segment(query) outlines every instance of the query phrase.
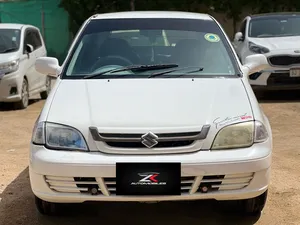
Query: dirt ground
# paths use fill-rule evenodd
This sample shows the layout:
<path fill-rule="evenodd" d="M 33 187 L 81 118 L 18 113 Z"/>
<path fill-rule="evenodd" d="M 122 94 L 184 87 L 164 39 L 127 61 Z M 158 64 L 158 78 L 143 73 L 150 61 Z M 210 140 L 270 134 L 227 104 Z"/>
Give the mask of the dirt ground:
<path fill-rule="evenodd" d="M 67 208 L 67 215 L 63 217 L 47 217 L 39 215 L 35 209 L 34 200 L 29 184 L 28 165 L 29 143 L 33 125 L 44 103 L 43 101 L 36 101 L 31 104 L 28 109 L 21 111 L 12 111 L 5 108 L 0 108 L 0 225 L 15 225 L 19 224 L 34 225 L 48 225 L 57 224 L 61 225 L 74 224 L 96 224 L 125 225 L 130 224 L 157 225 L 161 224 L 168 225 L 184 224 L 195 225 L 203 224 L 207 225 L 222 224 L 261 224 L 300 225 L 300 162 L 300 128 L 299 124 L 300 118 L 300 93 L 294 92 L 277 93 L 269 96 L 261 102 L 262 107 L 269 118 L 273 129 L 274 147 L 272 171 L 272 175 L 268 201 L 264 211 L 259 217 L 245 217 L 225 212 L 212 201 L 204 201 L 200 203 L 178 203 L 142 204 L 128 203 L 105 203 L 74 205 Z"/>

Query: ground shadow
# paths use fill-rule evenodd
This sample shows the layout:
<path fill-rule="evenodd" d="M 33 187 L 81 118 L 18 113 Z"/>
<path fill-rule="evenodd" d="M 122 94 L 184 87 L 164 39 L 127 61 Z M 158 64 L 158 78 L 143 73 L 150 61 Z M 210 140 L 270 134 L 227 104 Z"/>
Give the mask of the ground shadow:
<path fill-rule="evenodd" d="M 16 109 L 13 103 L 0 103 L 0 111 L 15 111 L 20 109 Z M 36 103 L 40 100 L 42 99 L 31 99 L 33 100 L 29 100 L 29 102 L 28 106 L 32 105 Z"/>
<path fill-rule="evenodd" d="M 49 217 L 40 215 L 35 208 L 33 195 L 30 188 L 29 177 L 27 168 L 8 186 L 0 196 L 2 200 L 0 203 L 0 223 L 7 225 L 23 224 L 38 225 L 66 225 L 71 224 L 82 225 L 91 224 L 114 225 L 141 225 L 180 225 L 197 225 L 201 224 L 212 225 L 240 225 L 253 225 L 259 218 L 259 216 L 251 217 L 247 217 L 233 213 L 229 213 L 215 201 L 179 202 L 173 202 L 153 204 L 131 203 L 91 203 L 68 205 L 63 208 L 65 215 L 58 217 Z"/>
<path fill-rule="evenodd" d="M 260 103 L 277 103 L 296 102 L 300 102 L 300 91 L 298 90 L 284 90 L 280 91 L 265 91 L 255 92 L 257 98 Z"/>

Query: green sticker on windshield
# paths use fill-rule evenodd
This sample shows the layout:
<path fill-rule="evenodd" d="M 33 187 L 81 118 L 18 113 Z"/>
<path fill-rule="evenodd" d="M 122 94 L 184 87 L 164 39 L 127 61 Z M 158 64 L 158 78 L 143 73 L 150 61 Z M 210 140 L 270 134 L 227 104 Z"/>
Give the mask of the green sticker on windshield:
<path fill-rule="evenodd" d="M 215 34 L 210 33 L 206 33 L 208 34 L 204 34 L 206 35 L 204 36 L 207 41 L 212 42 L 219 42 L 220 40 L 219 36 Z"/>

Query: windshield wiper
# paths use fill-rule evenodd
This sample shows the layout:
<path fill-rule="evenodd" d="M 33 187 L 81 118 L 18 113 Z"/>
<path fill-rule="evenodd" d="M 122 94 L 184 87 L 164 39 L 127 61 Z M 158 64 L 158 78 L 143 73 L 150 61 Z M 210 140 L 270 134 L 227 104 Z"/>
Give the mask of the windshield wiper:
<path fill-rule="evenodd" d="M 114 69 L 99 73 L 95 74 L 88 75 L 83 77 L 83 79 L 90 79 L 96 77 L 101 76 L 108 73 L 114 73 L 131 70 L 134 71 L 145 71 L 154 70 L 165 69 L 177 67 L 179 66 L 176 64 L 154 64 L 152 65 L 134 65 L 121 68 L 117 69 Z"/>
<path fill-rule="evenodd" d="M 191 71 L 184 72 L 184 74 L 194 73 L 195 72 L 199 72 L 203 71 L 204 68 L 194 67 L 183 67 L 185 68 L 181 68 L 170 70 L 157 73 L 154 73 L 147 77 L 150 78 L 155 77 L 170 73 L 178 71 L 192 68 L 196 68 L 195 70 L 191 70 Z"/>
<path fill-rule="evenodd" d="M 6 49 L 4 51 L 0 52 L 1 53 L 6 53 L 17 50 L 17 48 L 10 48 Z"/>

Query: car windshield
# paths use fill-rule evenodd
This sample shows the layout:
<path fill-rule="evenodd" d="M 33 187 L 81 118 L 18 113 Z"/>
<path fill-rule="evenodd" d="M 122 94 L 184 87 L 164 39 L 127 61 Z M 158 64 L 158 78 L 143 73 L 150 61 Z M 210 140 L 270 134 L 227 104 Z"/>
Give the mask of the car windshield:
<path fill-rule="evenodd" d="M 0 29 L 0 54 L 12 52 L 16 51 L 19 49 L 20 41 L 20 33 L 21 33 L 19 29 Z"/>
<path fill-rule="evenodd" d="M 72 51 L 66 62 L 66 65 L 62 74 L 62 78 L 68 79 L 77 79 L 93 75 L 101 74 L 101 78 L 106 77 L 112 78 L 120 76 L 128 78 L 133 77 L 141 78 L 156 73 L 163 73 L 169 71 L 163 76 L 176 76 L 180 75 L 197 77 L 206 76 L 228 76 L 235 77 L 237 73 L 237 64 L 229 44 L 224 34 L 217 24 L 212 20 L 184 19 L 153 19 L 107 19 L 91 20 L 86 26 L 76 42 Z M 119 69 L 121 71 L 108 72 Z M 100 78 L 100 76 L 93 76 L 93 78 Z M 143 66 L 141 70 L 138 66 Z"/>
<path fill-rule="evenodd" d="M 274 37 L 295 36 L 299 36 L 300 34 L 300 16 L 296 16 L 290 15 L 292 16 L 275 16 L 269 17 L 255 18 L 251 19 L 250 23 L 249 24 L 249 37 L 260 38 Z"/>

